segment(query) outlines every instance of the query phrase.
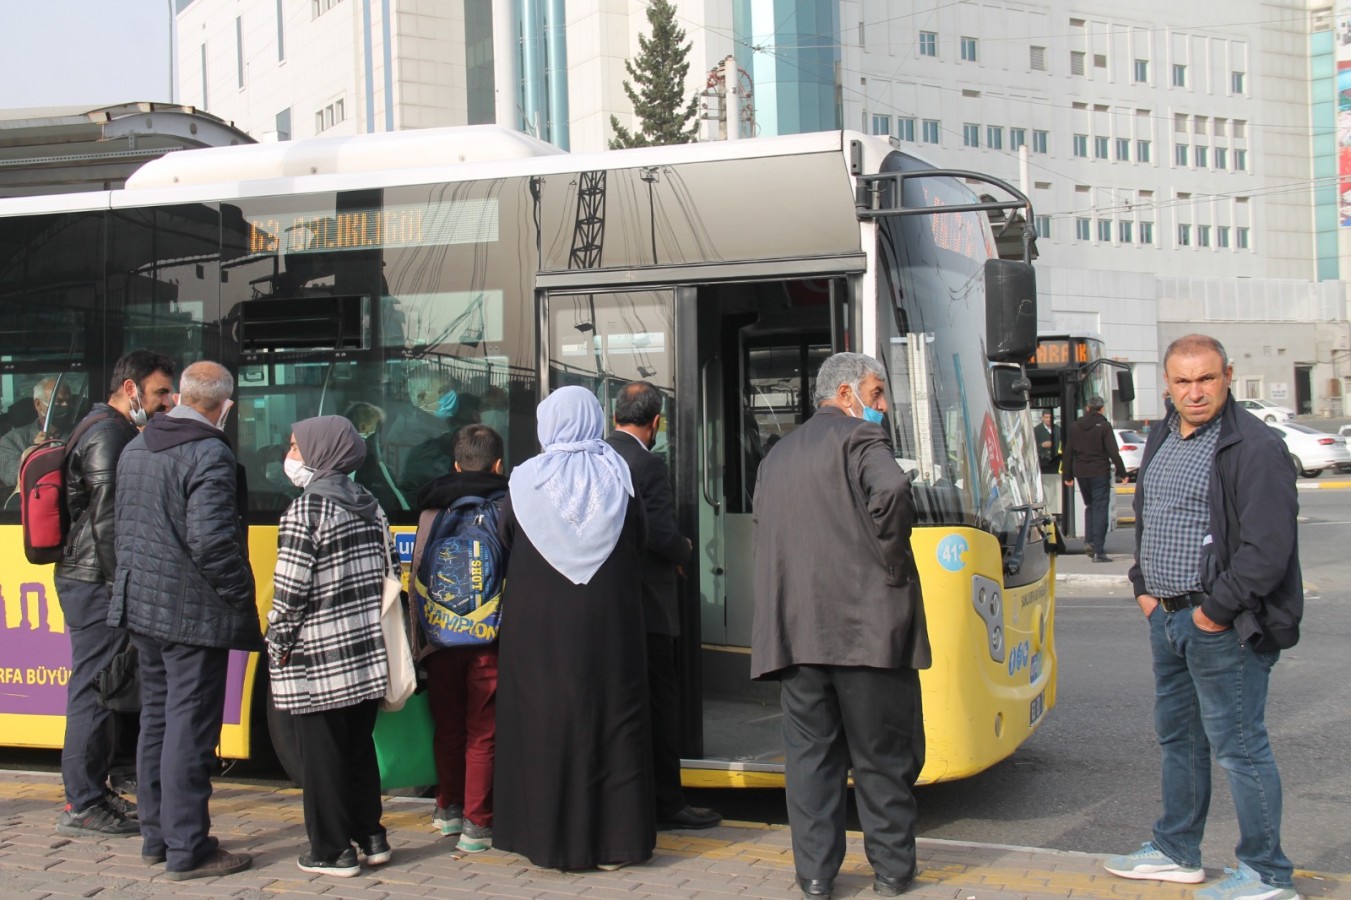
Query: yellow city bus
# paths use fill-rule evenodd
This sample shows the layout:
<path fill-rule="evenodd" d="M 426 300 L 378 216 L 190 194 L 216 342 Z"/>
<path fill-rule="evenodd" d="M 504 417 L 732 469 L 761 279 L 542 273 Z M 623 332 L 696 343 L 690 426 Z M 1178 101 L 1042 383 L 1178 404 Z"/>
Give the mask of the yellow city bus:
<path fill-rule="evenodd" d="M 936 663 L 922 676 L 928 745 L 927 783 L 975 774 L 1013 753 L 1055 704 L 1054 579 L 1021 364 L 1035 349 L 1035 288 L 1028 261 L 996 259 L 990 212 L 1032 211 L 1025 197 L 1000 181 L 934 168 L 880 139 L 847 132 L 574 155 L 494 125 L 472 127 L 185 151 L 146 164 L 122 190 L 0 200 L 0 429 L 20 435 L 33 416 L 33 385 L 54 373 L 71 389 L 77 414 L 106 397 L 112 361 L 133 347 L 150 347 L 183 362 L 220 359 L 237 374 L 236 408 L 227 433 L 249 476 L 250 544 L 262 616 L 270 604 L 277 517 L 295 494 L 280 465 L 293 421 L 318 414 L 347 414 L 368 437 L 368 463 L 356 475 L 384 504 L 408 559 L 419 487 L 449 468 L 450 437 L 463 422 L 484 421 L 506 437 L 508 467 L 536 452 L 534 407 L 551 389 L 584 383 L 608 405 L 619 385 L 641 377 L 668 397 L 658 450 L 671 464 L 679 523 L 697 549 L 683 580 L 681 666 L 685 783 L 700 786 L 781 786 L 782 754 L 776 686 L 748 681 L 752 608 L 751 507 L 757 465 L 776 441 L 811 414 L 812 377 L 825 356 L 846 349 L 876 355 L 888 369 L 896 462 L 913 475 L 917 527 L 914 540 Z M 27 565 L 12 504 L 0 520 L 5 626 L 0 637 L 0 744 L 59 747 L 70 653 L 50 567 Z M 246 759 L 267 740 L 267 671 L 256 655 L 233 654 L 220 755 Z"/>

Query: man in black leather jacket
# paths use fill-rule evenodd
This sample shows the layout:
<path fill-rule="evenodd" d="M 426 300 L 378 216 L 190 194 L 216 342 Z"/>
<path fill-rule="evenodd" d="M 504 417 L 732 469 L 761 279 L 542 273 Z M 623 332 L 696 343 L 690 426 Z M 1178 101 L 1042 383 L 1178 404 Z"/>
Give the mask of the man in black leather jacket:
<path fill-rule="evenodd" d="M 54 581 L 71 640 L 72 657 L 62 761 L 66 804 L 58 819 L 57 831 L 64 835 L 101 837 L 139 833 L 134 805 L 108 790 L 107 783 L 112 747 L 111 712 L 98 706 L 93 680 L 129 642 L 127 631 L 105 625 L 117 561 L 114 542 L 114 505 L 116 466 L 123 450 L 153 413 L 171 406 L 175 365 L 168 357 L 146 350 L 133 350 L 114 365 L 108 402 L 95 404 L 88 416 L 97 419 L 67 452 L 64 476 L 71 523 L 61 561 L 55 566 Z"/>

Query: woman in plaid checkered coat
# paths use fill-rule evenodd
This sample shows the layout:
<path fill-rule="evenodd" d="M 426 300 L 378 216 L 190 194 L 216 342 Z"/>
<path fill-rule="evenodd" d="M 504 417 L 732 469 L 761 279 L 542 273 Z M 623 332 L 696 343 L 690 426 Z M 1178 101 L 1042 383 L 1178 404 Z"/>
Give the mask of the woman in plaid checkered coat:
<path fill-rule="evenodd" d="M 359 874 L 358 850 L 371 866 L 387 862 L 391 854 L 383 825 L 379 774 L 372 734 L 380 699 L 385 695 L 389 669 L 379 620 L 384 573 L 398 562 L 385 517 L 371 493 L 348 477 L 363 462 L 367 446 L 349 420 L 340 416 L 322 416 L 295 423 L 285 466 L 289 478 L 305 492 L 293 501 L 281 518 L 273 603 L 267 636 L 273 701 L 279 709 L 292 712 L 301 751 L 304 818 L 311 849 L 298 860 L 302 871 L 342 876 Z"/>

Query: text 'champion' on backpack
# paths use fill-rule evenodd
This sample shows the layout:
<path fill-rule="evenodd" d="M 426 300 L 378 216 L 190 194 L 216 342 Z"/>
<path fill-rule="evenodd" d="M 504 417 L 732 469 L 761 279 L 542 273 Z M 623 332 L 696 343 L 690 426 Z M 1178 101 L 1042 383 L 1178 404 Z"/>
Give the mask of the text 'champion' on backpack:
<path fill-rule="evenodd" d="M 76 444 L 89 428 L 116 415 L 86 416 L 76 427 L 68 439 L 50 439 L 27 448 L 21 458 L 17 491 L 20 497 L 21 524 L 26 558 L 32 564 L 51 564 L 61 561 L 71 523 L 65 488 L 66 477 L 65 464 L 68 449 Z"/>
<path fill-rule="evenodd" d="M 430 529 L 414 579 L 415 606 L 420 627 L 428 643 L 438 648 L 490 644 L 497 639 L 501 615 L 500 601 L 504 575 L 504 553 L 498 534 L 498 513 L 494 500 L 471 496 L 462 498 L 437 514 Z"/>

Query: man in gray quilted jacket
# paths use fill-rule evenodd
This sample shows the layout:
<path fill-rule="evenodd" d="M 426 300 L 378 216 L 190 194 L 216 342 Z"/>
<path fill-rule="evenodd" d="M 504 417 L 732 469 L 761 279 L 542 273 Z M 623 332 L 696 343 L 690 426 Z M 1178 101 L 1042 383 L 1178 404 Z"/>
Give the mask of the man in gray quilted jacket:
<path fill-rule="evenodd" d="M 116 514 L 116 572 L 108 623 L 128 629 L 139 653 L 142 682 L 141 735 L 138 756 L 139 806 L 143 861 L 150 866 L 165 862 L 167 881 L 232 874 L 251 866 L 251 856 L 226 852 L 210 834 L 210 775 L 222 723 L 230 650 L 261 650 L 262 644 L 238 496 L 240 485 L 235 457 L 222 429 L 232 402 L 233 378 L 221 364 L 200 361 L 184 369 L 180 382 L 180 404 L 168 413 L 155 416 L 123 452 L 117 467 Z"/>

